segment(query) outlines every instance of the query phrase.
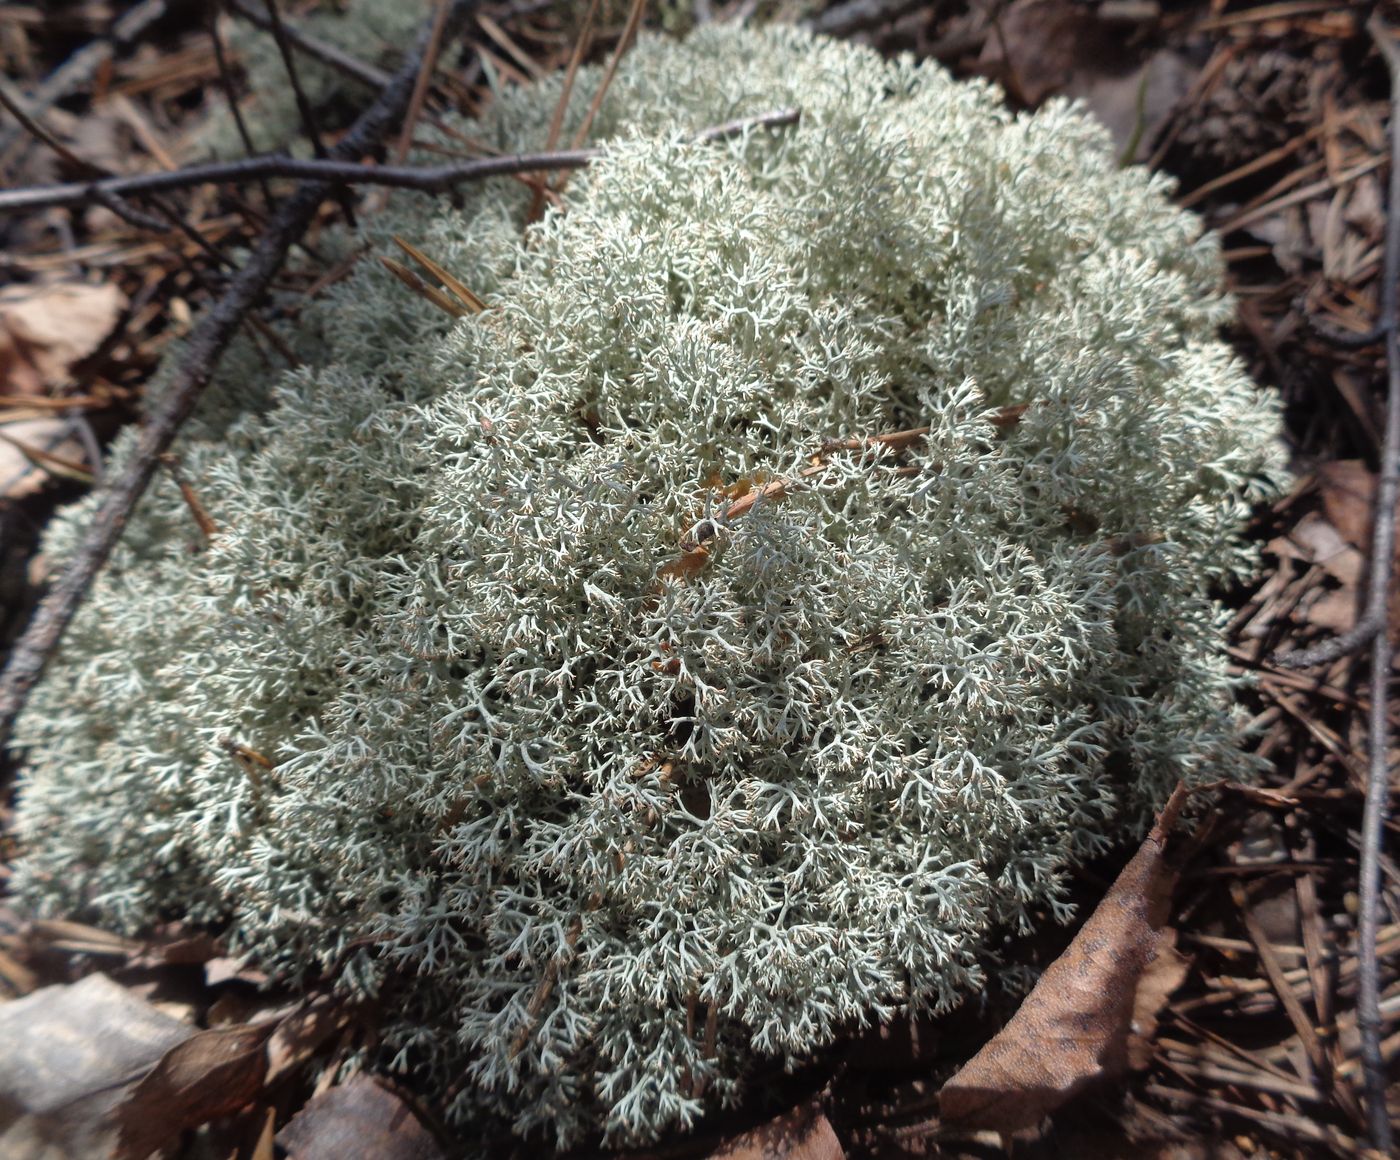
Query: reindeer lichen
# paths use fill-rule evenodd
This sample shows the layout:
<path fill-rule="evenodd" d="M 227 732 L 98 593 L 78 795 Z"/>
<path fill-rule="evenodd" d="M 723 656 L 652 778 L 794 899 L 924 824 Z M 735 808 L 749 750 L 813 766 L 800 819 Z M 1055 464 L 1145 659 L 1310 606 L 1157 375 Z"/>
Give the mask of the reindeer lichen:
<path fill-rule="evenodd" d="M 1169 202 L 1166 179 L 1115 165 L 1106 133 L 1070 104 L 1013 116 L 991 87 L 795 31 L 701 28 L 682 44 L 645 38 L 620 68 L 594 128 L 607 157 L 570 179 L 561 204 L 525 230 L 530 190 L 507 178 L 466 190 L 458 207 L 407 194 L 339 246 L 393 256 L 392 233 L 427 252 L 486 300 L 486 311 L 455 320 L 408 292 L 370 257 L 297 314 L 301 368 L 275 374 L 248 348 L 236 354 L 180 449 L 184 472 L 220 529 L 206 546 L 170 480 L 149 495 L 25 717 L 19 891 L 40 912 L 93 915 L 133 933 L 169 915 L 225 924 L 234 949 L 284 977 L 327 972 L 352 992 L 391 991 L 393 1066 L 414 1068 L 457 1123 L 503 1113 L 521 1133 L 643 1141 L 739 1097 L 758 1064 L 794 1064 L 847 1030 L 906 1011 L 944 1012 L 981 986 L 1002 934 L 1068 915 L 1065 878 L 1075 865 L 1136 833 L 1176 781 L 1244 775 L 1214 592 L 1253 565 L 1236 534 L 1250 506 L 1277 482 L 1276 414 L 1215 335 L 1226 316 L 1217 242 Z M 542 145 L 560 88 L 552 81 L 505 95 L 467 134 L 504 151 Z M 788 105 L 802 109 L 799 126 L 698 143 L 704 126 Z M 69 551 L 92 505 L 80 504 L 51 534 L 51 552 Z M 598 77 L 585 75 L 567 123 L 579 124 Z"/>

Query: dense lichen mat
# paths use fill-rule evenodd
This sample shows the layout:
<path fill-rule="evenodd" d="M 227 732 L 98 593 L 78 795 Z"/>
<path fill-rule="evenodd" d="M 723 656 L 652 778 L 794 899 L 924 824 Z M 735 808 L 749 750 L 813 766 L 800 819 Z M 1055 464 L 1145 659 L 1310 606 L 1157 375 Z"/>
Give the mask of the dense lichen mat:
<path fill-rule="evenodd" d="M 406 196 L 334 250 L 407 238 L 482 296 L 489 309 L 455 322 L 406 290 L 373 260 L 298 311 L 300 370 L 274 375 L 251 348 L 236 351 L 179 453 L 219 531 L 206 546 L 172 483 L 155 487 L 26 716 L 20 891 L 40 911 L 92 914 L 133 932 L 171 914 L 227 923 L 233 945 L 276 973 L 329 971 L 350 990 L 391 989 L 397 1066 L 413 1066 L 459 1122 L 494 1111 L 567 1144 L 601 1128 L 615 1141 L 647 1139 L 738 1097 L 756 1060 L 796 1061 L 848 1029 L 904 1009 L 943 1011 L 978 986 L 1000 933 L 1065 914 L 1064 879 L 1075 863 L 1133 835 L 1177 780 L 1244 774 L 1212 591 L 1252 566 L 1237 527 L 1276 478 L 1276 416 L 1214 335 L 1224 318 L 1217 247 L 1153 175 L 1116 167 L 1105 133 L 1067 104 L 1012 116 L 989 87 L 793 31 L 704 28 L 682 44 L 645 39 L 623 63 L 593 130 L 608 156 L 570 179 L 562 206 L 524 231 L 530 191 L 507 179 L 467 190 L 459 207 Z M 559 88 L 507 93 L 469 135 L 511 152 L 544 142 Z M 802 109 L 798 127 L 697 143 L 704 126 L 789 105 Z M 81 504 L 50 536 L 54 553 L 69 550 L 90 508 Z M 597 77 L 582 81 L 570 122 L 579 122 Z"/>

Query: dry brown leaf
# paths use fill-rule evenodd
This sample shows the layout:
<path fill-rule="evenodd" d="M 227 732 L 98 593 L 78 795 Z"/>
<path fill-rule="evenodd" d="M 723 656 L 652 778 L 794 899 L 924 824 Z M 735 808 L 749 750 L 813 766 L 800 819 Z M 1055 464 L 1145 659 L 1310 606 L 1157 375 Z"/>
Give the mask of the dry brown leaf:
<path fill-rule="evenodd" d="M 809 1105 L 794 1110 L 742 1135 L 727 1141 L 711 1154 L 708 1160 L 844 1160 L 844 1152 L 831 1125 L 818 1106 Z"/>
<path fill-rule="evenodd" d="M 46 987 L 0 1008 L 0 1153 L 7 1160 L 52 1160 L 57 1156 L 78 1160 L 109 1157 L 115 1136 L 110 1114 L 129 1088 L 168 1051 L 192 1034 L 191 1028 L 167 1016 L 102 975 L 91 975 L 76 984 Z"/>
<path fill-rule="evenodd" d="M 1349 544 L 1338 531 L 1320 512 L 1307 512 L 1286 536 L 1275 539 L 1268 546 L 1275 554 L 1321 566 L 1327 573 L 1346 587 L 1354 587 L 1364 574 L 1365 558 L 1361 551 Z"/>
<path fill-rule="evenodd" d="M 1376 484 L 1374 474 L 1360 460 L 1343 460 L 1326 463 L 1317 469 L 1317 478 L 1326 518 L 1344 539 L 1354 547 L 1364 551 L 1370 548 L 1372 513 Z"/>
<path fill-rule="evenodd" d="M 1146 161 L 1157 136 L 1190 91 L 1200 72 L 1183 54 L 1164 50 L 1154 54 L 1134 71 L 1121 75 L 1100 74 L 1084 69 L 1067 88 L 1066 95 L 1083 100 L 1112 135 L 1116 153 L 1121 157 L 1130 145 L 1135 145 L 1132 161 Z"/>
<path fill-rule="evenodd" d="M 16 500 L 41 490 L 51 478 L 73 475 L 64 471 L 62 464 L 82 463 L 86 455 L 81 443 L 73 437 L 69 420 L 54 416 L 0 422 L 0 496 Z"/>
<path fill-rule="evenodd" d="M 305 1004 L 280 1022 L 267 1047 L 269 1064 L 268 1079 L 269 1083 L 312 1058 L 327 1040 L 344 1030 L 351 1022 L 351 1012 L 345 1005 L 325 996 L 319 996 Z"/>
<path fill-rule="evenodd" d="M 1052 95 L 1066 90 L 1086 69 L 1097 74 L 1104 62 L 1116 59 L 1091 8 L 1071 0 L 1016 0 L 998 18 L 994 34 L 986 39 L 979 66 L 1001 81 L 1012 95 L 1030 105 L 1036 105 Z"/>
<path fill-rule="evenodd" d="M 314 1097 L 276 1136 L 276 1142 L 287 1152 L 291 1160 L 346 1160 L 350 1157 L 373 1157 L 377 1160 L 440 1160 L 443 1154 L 435 1139 L 402 1098 L 375 1080 L 361 1075 Z"/>
<path fill-rule="evenodd" d="M 177 1142 L 183 1131 L 233 1112 L 249 1103 L 262 1089 L 267 1069 L 266 1041 L 274 1029 L 272 1024 L 202 1031 L 169 1050 L 114 1111 L 114 1118 L 120 1134 L 113 1160 L 144 1160 L 152 1153 Z"/>
<path fill-rule="evenodd" d="M 71 365 L 94 351 L 111 330 L 126 300 L 119 288 L 112 284 L 57 283 L 11 287 L 0 292 L 0 395 L 41 395 L 47 387 L 62 384 Z"/>
<path fill-rule="evenodd" d="M 1134 1071 L 1144 1069 L 1151 1064 L 1159 1015 L 1170 997 L 1185 981 L 1192 962 L 1175 948 L 1177 931 L 1165 927 L 1156 954 L 1141 975 L 1136 988 L 1131 1029 L 1128 1042 L 1129 1065 Z"/>
<path fill-rule="evenodd" d="M 217 956 L 204 964 L 206 984 L 212 988 L 231 981 L 247 983 L 254 986 L 261 986 L 268 981 L 267 973 L 248 964 L 244 959 L 222 956 Z"/>
<path fill-rule="evenodd" d="M 1186 798 L 1185 787 L 1178 786 L 1143 844 L 1065 952 L 1049 967 L 1008 1024 L 941 1089 L 940 1105 L 943 1122 L 967 1129 L 988 1128 L 1007 1133 L 1033 1126 L 1099 1077 L 1122 1072 L 1129 1064 L 1128 1043 L 1139 985 L 1150 964 L 1171 940 L 1162 932 L 1175 876 L 1163 863 L 1164 845 Z"/>
<path fill-rule="evenodd" d="M 1358 615 L 1358 596 L 1355 586 L 1321 592 L 1315 599 L 1300 605 L 1300 611 L 1307 623 L 1316 628 L 1340 634 L 1348 632 L 1355 627 Z"/>

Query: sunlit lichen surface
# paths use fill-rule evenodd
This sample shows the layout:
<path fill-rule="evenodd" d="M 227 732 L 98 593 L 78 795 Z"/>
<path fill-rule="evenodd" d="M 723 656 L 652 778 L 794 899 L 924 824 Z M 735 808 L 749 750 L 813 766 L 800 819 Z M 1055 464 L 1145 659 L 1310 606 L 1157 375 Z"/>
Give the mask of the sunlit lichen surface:
<path fill-rule="evenodd" d="M 403 235 L 472 286 L 490 309 L 457 322 L 407 291 L 370 257 L 316 301 L 294 300 L 303 368 L 283 374 L 250 347 L 237 350 L 180 449 L 185 473 L 221 530 L 206 548 L 173 482 L 158 482 L 26 715 L 20 892 L 40 912 L 87 915 L 135 932 L 168 915 L 226 923 L 235 949 L 294 979 L 324 969 L 354 993 L 392 987 L 390 1042 L 459 1124 L 496 1112 L 554 1141 L 651 1139 L 739 1096 L 759 1061 L 798 1061 L 842 1032 L 901 1010 L 944 1011 L 978 986 L 1001 933 L 1065 914 L 1064 881 L 1075 863 L 1132 835 L 1177 780 L 1242 775 L 1213 590 L 1251 565 L 1236 530 L 1275 476 L 1275 415 L 1214 335 L 1226 315 L 1216 242 L 1168 203 L 1163 180 L 1117 167 L 1103 131 L 1067 105 L 1015 117 L 990 88 L 795 31 L 704 28 L 682 44 L 645 39 L 625 61 L 593 130 L 608 158 L 571 178 L 561 205 L 523 231 L 530 191 L 508 178 L 466 190 L 461 206 L 405 194 L 357 240 L 322 237 L 323 256 Z M 550 83 L 506 94 L 467 134 L 506 151 L 543 144 L 559 88 Z M 695 129 L 787 105 L 802 108 L 800 127 L 695 144 Z M 91 506 L 82 504 L 53 531 L 51 550 L 69 550 Z M 768 490 L 743 516 L 723 517 L 744 488 Z M 927 426 L 901 450 L 863 441 Z M 581 79 L 573 125 L 598 84 Z M 706 537 L 706 557 L 682 557 L 683 542 Z"/>

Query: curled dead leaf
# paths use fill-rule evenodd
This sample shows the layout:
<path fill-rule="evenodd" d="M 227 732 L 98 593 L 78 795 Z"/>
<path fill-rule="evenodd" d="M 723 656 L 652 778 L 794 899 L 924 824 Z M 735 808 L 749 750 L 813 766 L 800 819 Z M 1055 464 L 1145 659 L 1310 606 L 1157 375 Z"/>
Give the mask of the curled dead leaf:
<path fill-rule="evenodd" d="M 25 997 L 0 1004 L 0 1090 L 0 1155 L 9 1160 L 52 1160 L 53 1156 L 76 1157 L 109 1156 L 114 1140 L 112 1109 L 122 1102 L 131 1086 L 167 1052 L 192 1034 L 189 1027 L 158 1010 L 103 975 L 91 975 L 75 984 L 45 987 Z"/>
<path fill-rule="evenodd" d="M 119 1136 L 113 1160 L 145 1160 L 150 1154 L 178 1142 L 182 1131 L 236 1111 L 248 1104 L 261 1092 L 268 1067 L 265 1046 L 275 1024 L 202 1031 L 169 1050 L 114 1111 Z"/>
<path fill-rule="evenodd" d="M 277 1135 L 276 1140 L 292 1160 L 346 1160 L 350 1157 L 373 1157 L 377 1160 L 438 1160 L 443 1154 L 435 1139 L 401 1097 L 377 1081 L 361 1075 L 314 1097 Z"/>
<path fill-rule="evenodd" d="M 126 301 L 118 286 L 69 282 L 13 287 L 0 291 L 0 395 L 41 395 L 45 388 L 61 384 L 72 365 L 97 349 L 114 325 Z"/>
<path fill-rule="evenodd" d="M 709 1160 L 844 1160 L 844 1152 L 833 1128 L 820 1108 L 815 1105 L 807 1105 L 796 1109 L 746 1133 L 728 1140 L 710 1155 Z"/>
<path fill-rule="evenodd" d="M 1170 950 L 1172 935 L 1162 930 L 1176 876 L 1164 863 L 1164 846 L 1187 795 L 1179 785 L 1143 844 L 1065 952 L 1051 964 L 1008 1024 L 942 1088 L 939 1099 L 943 1122 L 964 1129 L 988 1128 L 1007 1133 L 1030 1127 L 1102 1076 L 1121 1073 L 1130 1063 L 1129 1043 L 1141 985 L 1156 957 Z M 1159 991 L 1173 978 L 1165 963 L 1153 989 Z M 1147 995 L 1144 999 L 1149 1008 L 1155 1000 Z"/>

